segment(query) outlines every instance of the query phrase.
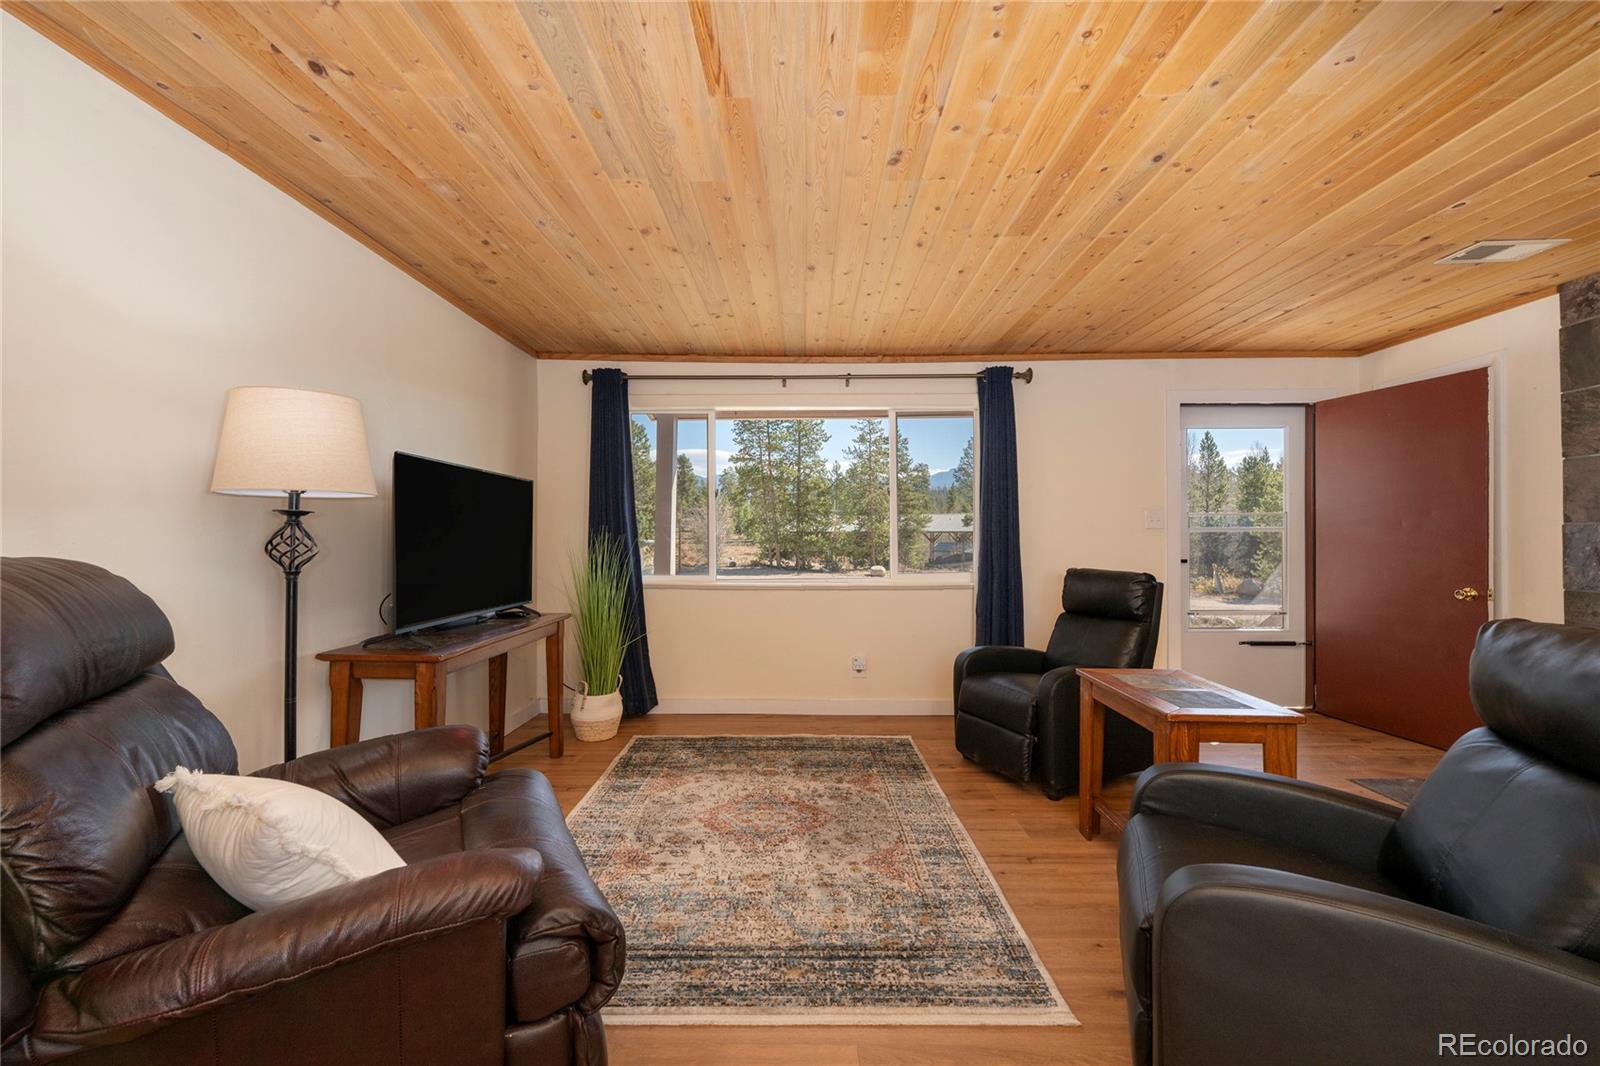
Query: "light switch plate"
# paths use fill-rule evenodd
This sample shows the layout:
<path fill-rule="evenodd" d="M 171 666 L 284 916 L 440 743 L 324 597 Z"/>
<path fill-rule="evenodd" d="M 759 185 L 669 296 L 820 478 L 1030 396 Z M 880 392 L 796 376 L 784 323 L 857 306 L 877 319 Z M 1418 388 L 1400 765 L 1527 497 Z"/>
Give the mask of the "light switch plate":
<path fill-rule="evenodd" d="M 1164 513 L 1160 508 L 1151 508 L 1143 511 L 1143 528 L 1153 530 L 1165 529 Z"/>

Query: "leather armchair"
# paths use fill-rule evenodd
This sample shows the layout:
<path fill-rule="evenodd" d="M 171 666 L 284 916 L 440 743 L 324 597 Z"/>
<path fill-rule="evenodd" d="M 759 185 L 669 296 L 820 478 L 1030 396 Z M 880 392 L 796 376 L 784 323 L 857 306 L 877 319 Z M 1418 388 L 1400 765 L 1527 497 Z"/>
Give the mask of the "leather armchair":
<path fill-rule="evenodd" d="M 1065 572 L 1062 608 L 1046 650 L 1009 646 L 978 646 L 959 653 L 954 664 L 955 742 L 963 757 L 1019 781 L 1040 780 L 1047 797 L 1056 801 L 1077 788 L 1079 688 L 1077 667 L 1149 668 L 1153 662 L 1159 631 L 1163 586 L 1151 574 L 1074 568 Z M 1107 716 L 1104 771 L 1108 777 L 1135 772 L 1153 762 L 1151 734 L 1118 716 Z"/>
<path fill-rule="evenodd" d="M 1435 1060 L 1442 1035 L 1481 1034 L 1600 1040 L 1600 875 L 1600 716 L 1600 631 L 1513 620 L 1492 622 L 1480 632 L 1471 667 L 1471 691 L 1484 727 L 1454 744 L 1406 810 L 1292 779 L 1195 764 L 1166 764 L 1149 769 L 1140 780 L 1118 851 L 1121 936 L 1135 1063 L 1191 1066 L 1225 1061 L 1239 1066 Z"/>
<path fill-rule="evenodd" d="M 607 1058 L 599 1010 L 616 988 L 623 969 L 623 932 L 582 864 L 547 779 L 531 770 L 487 771 L 487 742 L 478 730 L 449 726 L 375 739 L 257 771 L 324 791 L 350 805 L 387 837 L 408 865 L 268 911 L 252 913 L 221 890 L 194 860 L 169 801 L 150 786 L 176 762 L 214 772 L 237 772 L 234 748 L 221 724 L 158 664 L 172 651 L 171 628 L 155 604 L 127 582 L 96 567 L 60 560 L 24 559 L 0 566 L 4 759 L 0 848 L 3 853 L 3 1062 L 126 1064 L 203 1062 L 391 1065 L 398 1062 L 602 1064 Z"/>

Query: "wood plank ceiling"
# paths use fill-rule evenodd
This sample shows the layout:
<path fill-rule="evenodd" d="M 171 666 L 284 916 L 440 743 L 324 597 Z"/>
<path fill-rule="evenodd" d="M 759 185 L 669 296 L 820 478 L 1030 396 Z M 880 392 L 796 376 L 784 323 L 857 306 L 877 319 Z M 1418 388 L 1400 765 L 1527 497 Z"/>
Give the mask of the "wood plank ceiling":
<path fill-rule="evenodd" d="M 1179 353 L 1342 354 L 1369 349 L 1548 292 L 1557 282 L 1600 268 L 1600 7 L 1593 3 L 868 3 L 709 3 L 7 2 L 5 8 L 342 226 L 531 354 L 625 353 L 796 359 Z M 1520 263 L 1449 267 L 1433 261 L 1475 239 L 1569 237 L 1572 243 Z"/>

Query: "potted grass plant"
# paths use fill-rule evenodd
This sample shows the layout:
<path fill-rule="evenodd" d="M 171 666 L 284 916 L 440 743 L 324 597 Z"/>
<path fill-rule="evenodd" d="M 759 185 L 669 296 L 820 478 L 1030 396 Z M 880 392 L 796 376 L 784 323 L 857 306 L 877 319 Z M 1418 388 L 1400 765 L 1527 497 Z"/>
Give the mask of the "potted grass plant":
<path fill-rule="evenodd" d="M 571 716 L 578 740 L 600 742 L 616 735 L 622 718 L 621 675 L 622 659 L 628 647 L 637 637 L 637 623 L 628 597 L 629 571 L 623 546 L 617 538 L 603 534 L 591 540 L 587 556 L 572 563 L 571 598 L 581 675 L 581 688 Z"/>

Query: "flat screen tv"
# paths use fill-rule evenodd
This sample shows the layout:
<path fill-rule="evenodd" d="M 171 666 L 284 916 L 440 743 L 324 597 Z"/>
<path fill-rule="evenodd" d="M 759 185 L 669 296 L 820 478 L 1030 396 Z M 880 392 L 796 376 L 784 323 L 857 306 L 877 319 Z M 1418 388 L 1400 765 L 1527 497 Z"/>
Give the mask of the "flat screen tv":
<path fill-rule="evenodd" d="M 436 625 L 467 620 L 528 602 L 532 597 L 532 483 L 526 480 L 396 451 L 393 462 L 395 583 L 395 633 L 405 633 Z"/>

